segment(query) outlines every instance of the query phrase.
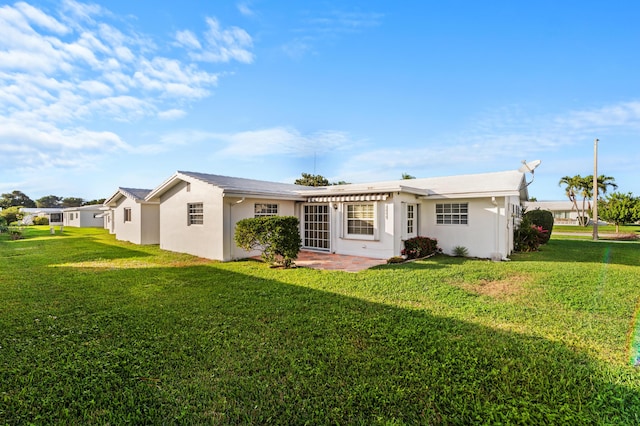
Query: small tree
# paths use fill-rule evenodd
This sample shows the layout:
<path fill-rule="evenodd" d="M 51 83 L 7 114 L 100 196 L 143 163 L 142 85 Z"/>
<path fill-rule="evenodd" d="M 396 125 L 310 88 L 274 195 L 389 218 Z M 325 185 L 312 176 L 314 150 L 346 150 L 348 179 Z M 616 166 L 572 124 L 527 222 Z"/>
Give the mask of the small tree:
<path fill-rule="evenodd" d="M 7 224 L 9 225 L 22 219 L 24 215 L 20 211 L 21 207 L 14 206 L 12 207 L 6 208 L 0 211 L 0 215 L 4 218 Z"/>
<path fill-rule="evenodd" d="M 67 197 L 62 199 L 62 206 L 65 207 L 79 207 L 83 205 L 83 200 L 82 198 L 74 197 Z"/>
<path fill-rule="evenodd" d="M 242 220 L 237 223 L 234 238 L 237 246 L 247 251 L 258 250 L 262 250 L 262 258 L 266 261 L 272 263 L 281 263 L 285 268 L 289 268 L 297 257 L 301 247 L 301 241 L 299 231 L 299 221 L 297 217 L 289 216 L 273 216 L 269 217 L 248 218 Z"/>
<path fill-rule="evenodd" d="M 632 193 L 625 194 L 616 192 L 611 194 L 605 199 L 598 201 L 598 209 L 599 217 L 608 222 L 614 223 L 616 229 L 616 233 L 618 233 L 620 224 L 631 223 L 640 219 L 640 198 L 634 197 Z"/>
<path fill-rule="evenodd" d="M 53 195 L 49 195 L 40 198 L 36 200 L 36 204 L 38 208 L 56 208 L 61 206 L 62 197 L 57 196 Z"/>
<path fill-rule="evenodd" d="M 293 182 L 298 185 L 318 187 L 321 186 L 329 186 L 329 181 L 324 176 L 320 175 L 315 175 L 306 173 L 302 173 L 302 177 L 297 179 Z"/>

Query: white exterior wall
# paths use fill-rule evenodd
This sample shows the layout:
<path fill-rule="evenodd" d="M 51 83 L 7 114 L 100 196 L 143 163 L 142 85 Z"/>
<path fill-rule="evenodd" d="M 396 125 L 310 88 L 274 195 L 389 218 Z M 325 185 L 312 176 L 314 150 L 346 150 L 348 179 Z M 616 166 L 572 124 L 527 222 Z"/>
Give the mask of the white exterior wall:
<path fill-rule="evenodd" d="M 395 237 L 396 220 L 399 220 L 395 199 L 391 197 L 384 201 L 358 202 L 350 203 L 346 202 L 330 203 L 331 219 L 331 252 L 339 254 L 351 255 L 382 259 L 393 257 L 399 241 L 399 236 Z M 366 204 L 374 203 L 376 226 L 375 234 L 373 239 L 354 237 L 347 235 L 346 226 L 347 204 Z M 337 210 L 333 207 L 337 204 Z"/>
<path fill-rule="evenodd" d="M 160 222 L 159 204 L 152 204 L 140 203 L 128 197 L 122 197 L 112 211 L 113 213 L 112 225 L 115 233 L 118 240 L 127 241 L 137 244 L 159 244 Z M 124 219 L 125 215 L 124 212 L 127 208 L 131 209 L 131 221 L 125 222 Z"/>
<path fill-rule="evenodd" d="M 114 218 L 114 210 L 113 208 L 105 212 L 105 213 L 103 217 L 103 225 L 104 229 L 108 230 L 110 234 L 115 234 L 115 226 L 113 218 Z"/>
<path fill-rule="evenodd" d="M 195 180 L 189 184 L 191 190 L 187 191 L 187 182 L 180 182 L 168 190 L 161 196 L 159 213 L 160 221 L 160 248 L 171 251 L 191 254 L 197 256 L 217 260 L 224 260 L 224 238 L 223 203 L 222 190 L 202 182 Z M 203 203 L 203 225 L 188 225 L 188 203 Z"/>
<path fill-rule="evenodd" d="M 94 217 L 102 213 L 102 211 L 97 209 L 89 209 L 83 210 L 64 211 L 64 226 L 81 227 L 93 227 L 102 228 L 104 224 L 102 217 Z"/>
<path fill-rule="evenodd" d="M 462 246 L 467 248 L 469 256 L 481 258 L 492 258 L 497 252 L 503 260 L 512 252 L 513 246 L 511 207 L 515 197 L 496 197 L 494 202 L 491 197 L 472 199 L 449 199 L 427 200 L 423 202 L 423 207 L 420 214 L 420 235 L 438 239 L 438 245 L 445 254 L 452 254 L 455 246 Z M 437 203 L 468 203 L 468 224 L 436 224 L 436 207 Z"/>
<path fill-rule="evenodd" d="M 255 215 L 255 204 L 259 203 L 278 204 L 278 216 L 295 216 L 300 217 L 296 211 L 296 202 L 288 200 L 278 200 L 259 198 L 224 197 L 224 245 L 223 249 L 224 255 L 222 259 L 226 261 L 234 259 L 245 258 L 260 255 L 259 251 L 248 252 L 238 247 L 235 243 L 235 227 L 238 221 L 247 218 L 253 218 Z"/>
<path fill-rule="evenodd" d="M 159 244 L 160 240 L 160 213 L 159 204 L 149 204 L 144 203 L 140 204 L 140 217 L 142 221 L 140 230 L 141 236 L 140 235 L 141 244 L 145 245 L 150 244 Z"/>
<path fill-rule="evenodd" d="M 113 223 L 114 232 L 117 240 L 126 241 L 137 244 L 141 244 L 140 231 L 141 221 L 140 204 L 129 198 L 122 196 L 113 210 L 114 214 Z M 131 208 L 131 222 L 124 222 L 124 212 L 126 208 Z"/>

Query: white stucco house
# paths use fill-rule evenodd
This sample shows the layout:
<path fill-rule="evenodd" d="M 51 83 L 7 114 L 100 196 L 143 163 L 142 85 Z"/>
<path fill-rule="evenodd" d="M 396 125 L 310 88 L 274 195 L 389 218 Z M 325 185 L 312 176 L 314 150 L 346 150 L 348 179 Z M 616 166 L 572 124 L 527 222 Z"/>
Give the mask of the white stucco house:
<path fill-rule="evenodd" d="M 76 207 L 63 208 L 63 226 L 82 227 L 103 227 L 103 219 L 101 215 L 103 213 L 102 209 L 102 205 L 97 204 L 95 205 L 88 205 Z"/>
<path fill-rule="evenodd" d="M 191 172 L 178 171 L 146 196 L 145 201 L 159 203 L 160 228 L 159 239 L 160 248 L 225 261 L 246 257 L 250 254 L 235 246 L 233 236 L 236 223 L 245 218 L 267 215 L 290 215 L 299 217 L 303 249 L 384 259 L 401 254 L 404 240 L 416 236 L 435 237 L 445 253 L 451 253 L 456 246 L 465 246 L 470 256 L 505 260 L 513 250 L 513 230 L 521 214 L 520 203 L 528 198 L 527 186 L 523 172 L 515 171 L 444 177 L 313 187 Z"/>
<path fill-rule="evenodd" d="M 21 211 L 24 215 L 22 222 L 28 225 L 32 224 L 35 217 L 46 217 L 49 221 L 50 226 L 63 225 L 63 208 L 26 208 L 22 207 Z"/>
<path fill-rule="evenodd" d="M 528 201 L 523 204 L 527 211 L 535 210 L 537 209 L 550 211 L 553 215 L 555 224 L 570 225 L 578 225 L 578 212 L 572 202 L 568 200 L 562 201 Z"/>
<path fill-rule="evenodd" d="M 104 219 L 104 226 L 110 233 L 115 234 L 116 239 L 143 245 L 150 244 L 159 244 L 160 240 L 159 209 L 159 203 L 155 202 L 145 201 L 145 197 L 152 191 L 148 189 L 126 188 L 120 187 L 116 192 L 103 203 L 107 210 L 103 215 Z"/>

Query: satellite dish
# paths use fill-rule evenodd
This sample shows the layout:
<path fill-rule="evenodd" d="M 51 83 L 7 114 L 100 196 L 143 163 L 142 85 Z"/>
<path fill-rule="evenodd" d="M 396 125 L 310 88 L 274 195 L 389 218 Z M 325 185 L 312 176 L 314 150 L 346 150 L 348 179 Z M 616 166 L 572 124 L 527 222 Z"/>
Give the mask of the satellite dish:
<path fill-rule="evenodd" d="M 541 164 L 541 160 L 536 160 L 529 162 L 523 159 L 522 164 L 523 164 L 518 170 L 518 171 L 523 173 L 530 172 L 533 174 L 534 170 Z"/>

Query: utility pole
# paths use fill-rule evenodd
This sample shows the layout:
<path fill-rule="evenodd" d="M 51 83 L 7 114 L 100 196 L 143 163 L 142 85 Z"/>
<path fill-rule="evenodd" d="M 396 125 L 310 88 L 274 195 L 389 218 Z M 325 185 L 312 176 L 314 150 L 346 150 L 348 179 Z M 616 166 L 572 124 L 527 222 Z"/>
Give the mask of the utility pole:
<path fill-rule="evenodd" d="M 593 240 L 598 241 L 598 180 L 597 182 L 598 176 L 597 166 L 598 144 L 599 140 L 596 138 L 594 142 L 594 161 L 593 184 L 593 206 L 592 210 L 593 216 Z"/>

